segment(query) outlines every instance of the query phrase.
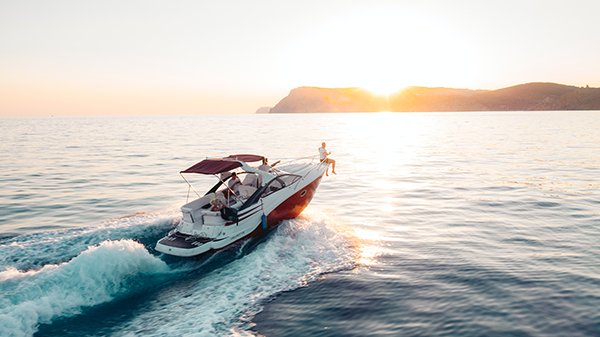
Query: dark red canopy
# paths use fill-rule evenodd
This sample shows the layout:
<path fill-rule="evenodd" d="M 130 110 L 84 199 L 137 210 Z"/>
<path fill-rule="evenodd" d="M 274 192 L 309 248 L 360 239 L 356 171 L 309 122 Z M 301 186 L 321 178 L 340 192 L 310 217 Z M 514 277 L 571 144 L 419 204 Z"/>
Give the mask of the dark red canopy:
<path fill-rule="evenodd" d="M 234 155 L 231 155 L 223 159 L 234 159 L 245 162 L 254 162 L 261 161 L 265 158 L 263 156 L 248 154 L 238 154 Z"/>
<path fill-rule="evenodd" d="M 215 174 L 229 171 L 236 168 L 243 166 L 239 161 L 248 162 L 254 162 L 263 160 L 263 156 L 242 154 L 243 155 L 231 155 L 227 157 L 223 158 L 206 159 L 192 166 L 185 170 L 180 172 L 181 173 Z"/>

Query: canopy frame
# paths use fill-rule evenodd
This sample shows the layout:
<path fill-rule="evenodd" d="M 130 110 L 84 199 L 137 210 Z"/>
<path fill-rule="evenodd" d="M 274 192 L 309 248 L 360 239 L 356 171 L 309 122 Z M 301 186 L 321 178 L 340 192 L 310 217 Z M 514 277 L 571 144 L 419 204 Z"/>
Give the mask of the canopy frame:
<path fill-rule="evenodd" d="M 245 154 L 240 154 L 238 155 L 231 155 L 227 157 L 219 158 L 207 158 L 199 162 L 185 170 L 180 172 L 181 177 L 185 180 L 188 185 L 188 194 L 187 201 L 189 201 L 189 192 L 190 187 L 198 197 L 201 198 L 200 194 L 196 190 L 193 186 L 182 173 L 193 173 L 209 175 L 214 175 L 229 190 L 232 195 L 236 195 L 233 191 L 225 182 L 219 175 L 221 173 L 227 172 L 241 167 L 250 168 L 245 162 L 254 162 L 261 161 L 265 158 L 259 155 Z"/>

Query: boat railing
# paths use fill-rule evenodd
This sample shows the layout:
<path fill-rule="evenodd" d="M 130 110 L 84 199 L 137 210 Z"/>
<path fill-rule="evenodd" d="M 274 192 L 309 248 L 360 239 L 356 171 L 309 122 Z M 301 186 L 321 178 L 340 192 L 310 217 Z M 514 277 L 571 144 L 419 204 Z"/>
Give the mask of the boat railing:
<path fill-rule="evenodd" d="M 328 165 L 328 163 L 321 161 L 318 159 L 319 155 L 315 155 L 311 157 L 307 157 L 311 159 L 310 162 L 309 162 L 305 164 L 310 165 L 310 169 L 306 171 L 306 174 L 308 174 L 314 171 L 319 170 L 324 166 Z M 315 163 L 316 161 L 316 165 L 314 165 Z"/>
<path fill-rule="evenodd" d="M 316 160 L 317 160 L 318 155 L 314 155 L 314 156 L 305 157 L 293 158 L 291 159 L 287 158 L 282 159 L 280 165 L 288 165 L 300 163 L 304 163 L 311 164 Z M 309 162 L 305 161 L 309 160 Z"/>
<path fill-rule="evenodd" d="M 315 156 L 301 157 L 297 158 L 287 159 L 286 158 L 282 159 L 280 164 L 281 166 L 302 165 L 311 165 L 310 168 L 302 175 L 304 176 L 314 171 L 322 168 L 322 165 L 329 165 L 324 162 L 320 162 L 318 158 L 320 155 L 313 155 Z M 272 170 L 279 171 L 276 173 L 280 174 L 285 173 L 275 169 Z M 317 161 L 318 165 L 312 165 Z"/>

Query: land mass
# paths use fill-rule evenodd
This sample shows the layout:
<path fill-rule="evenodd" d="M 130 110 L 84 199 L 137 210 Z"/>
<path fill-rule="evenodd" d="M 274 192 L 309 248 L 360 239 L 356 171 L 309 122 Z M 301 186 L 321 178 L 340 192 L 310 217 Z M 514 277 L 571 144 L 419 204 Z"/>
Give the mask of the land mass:
<path fill-rule="evenodd" d="M 410 87 L 388 96 L 380 96 L 360 88 L 333 88 L 301 87 L 294 89 L 276 105 L 272 108 L 262 107 L 256 113 L 313 113 L 336 112 L 380 112 L 384 111 L 401 112 L 434 112 L 457 111 L 517 111 L 540 110 L 600 110 L 600 88 L 581 87 L 552 83 L 527 83 L 495 90 L 480 90 L 445 88 Z"/>

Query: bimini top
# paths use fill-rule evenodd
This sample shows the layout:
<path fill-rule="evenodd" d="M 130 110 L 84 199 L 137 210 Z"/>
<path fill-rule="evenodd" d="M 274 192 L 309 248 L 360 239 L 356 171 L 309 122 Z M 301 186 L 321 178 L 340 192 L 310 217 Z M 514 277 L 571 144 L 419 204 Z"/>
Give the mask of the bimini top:
<path fill-rule="evenodd" d="M 185 170 L 179 173 L 188 173 L 211 174 L 216 174 L 229 171 L 242 166 L 240 162 L 255 162 L 263 160 L 265 158 L 263 156 L 247 154 L 241 154 L 237 155 L 231 155 L 227 157 L 221 158 L 216 158 L 206 159 L 201 161 Z"/>

